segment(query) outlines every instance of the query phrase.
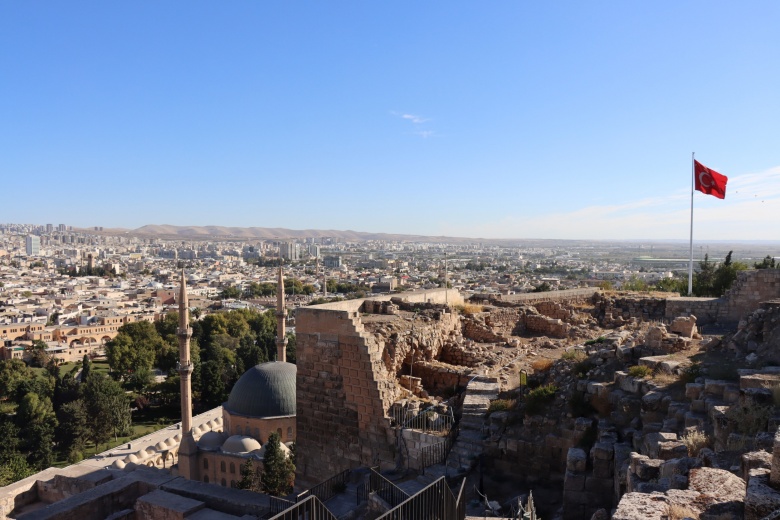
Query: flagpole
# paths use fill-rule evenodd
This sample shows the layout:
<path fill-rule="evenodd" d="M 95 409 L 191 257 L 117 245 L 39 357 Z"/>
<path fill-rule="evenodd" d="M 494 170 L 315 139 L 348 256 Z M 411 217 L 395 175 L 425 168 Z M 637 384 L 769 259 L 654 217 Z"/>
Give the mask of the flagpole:
<path fill-rule="evenodd" d="M 688 284 L 688 296 L 692 296 L 693 265 L 692 241 L 693 233 L 693 206 L 694 188 L 695 166 L 695 152 L 692 152 L 692 161 L 691 166 L 692 170 L 691 179 L 691 211 L 690 230 L 689 253 L 689 261 Z"/>

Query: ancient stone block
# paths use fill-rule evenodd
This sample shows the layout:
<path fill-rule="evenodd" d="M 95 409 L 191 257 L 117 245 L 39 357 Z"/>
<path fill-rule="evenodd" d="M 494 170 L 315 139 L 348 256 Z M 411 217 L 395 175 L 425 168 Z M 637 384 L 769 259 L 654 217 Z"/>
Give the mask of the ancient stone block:
<path fill-rule="evenodd" d="M 587 456 L 584 450 L 577 448 L 570 448 L 567 453 L 566 464 L 566 470 L 574 472 L 585 472 L 587 465 Z"/>

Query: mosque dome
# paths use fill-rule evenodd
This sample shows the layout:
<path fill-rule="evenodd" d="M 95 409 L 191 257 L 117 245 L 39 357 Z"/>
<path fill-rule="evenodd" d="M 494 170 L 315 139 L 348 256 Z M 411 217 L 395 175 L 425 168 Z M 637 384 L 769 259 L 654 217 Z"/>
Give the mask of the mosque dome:
<path fill-rule="evenodd" d="M 222 451 L 227 453 L 242 454 L 262 449 L 260 443 L 255 439 L 251 437 L 239 435 L 233 435 L 226 440 L 222 446 Z"/>
<path fill-rule="evenodd" d="M 251 417 L 269 417 L 292 416 L 296 415 L 296 378 L 297 368 L 294 364 L 283 362 L 269 362 L 256 365 L 245 372 L 234 385 L 225 407 L 228 412 Z"/>
<path fill-rule="evenodd" d="M 208 451 L 215 451 L 221 447 L 225 439 L 223 434 L 214 431 L 210 431 L 201 436 L 197 442 L 197 446 L 201 449 Z"/>

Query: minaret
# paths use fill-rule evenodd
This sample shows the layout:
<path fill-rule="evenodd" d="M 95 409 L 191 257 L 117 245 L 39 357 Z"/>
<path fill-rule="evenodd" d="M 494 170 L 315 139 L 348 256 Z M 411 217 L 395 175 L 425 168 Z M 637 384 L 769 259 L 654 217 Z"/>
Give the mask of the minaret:
<path fill-rule="evenodd" d="M 179 322 L 177 332 L 179 344 L 179 355 L 178 370 L 180 377 L 182 428 L 182 438 L 179 451 L 179 475 L 188 479 L 197 480 L 197 449 L 192 432 L 192 415 L 191 378 L 193 370 L 193 365 L 190 358 L 190 339 L 192 335 L 192 330 L 189 326 L 188 309 L 188 302 L 184 270 L 182 268 L 179 301 Z"/>
<path fill-rule="evenodd" d="M 277 316 L 277 336 L 276 340 L 277 350 L 277 354 L 276 361 L 282 362 L 286 362 L 286 348 L 288 341 L 286 337 L 285 327 L 286 313 L 283 270 L 280 265 L 278 275 L 277 300 L 276 318 Z"/>

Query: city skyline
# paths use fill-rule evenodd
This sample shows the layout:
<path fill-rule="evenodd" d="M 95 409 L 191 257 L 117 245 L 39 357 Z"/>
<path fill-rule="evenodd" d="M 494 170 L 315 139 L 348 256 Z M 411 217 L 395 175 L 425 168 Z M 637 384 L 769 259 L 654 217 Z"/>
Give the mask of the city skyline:
<path fill-rule="evenodd" d="M 358 3 L 269 5 L 244 2 L 216 7 L 207 3 L 108 5 L 83 1 L 66 5 L 6 4 L 0 7 L 0 63 L 10 80 L 0 83 L 0 164 L 7 196 L 0 210 L 0 221 L 134 228 L 150 224 L 353 230 L 382 233 L 505 239 L 688 240 L 691 156 L 730 178 L 725 201 L 695 193 L 694 240 L 776 240 L 772 224 L 780 209 L 780 162 L 775 151 L 780 104 L 774 92 L 780 73 L 770 65 L 780 50 L 773 28 L 780 8 L 773 2 L 630 5 L 564 3 L 540 5 L 503 2 L 477 7 L 465 3 L 368 5 Z"/>

